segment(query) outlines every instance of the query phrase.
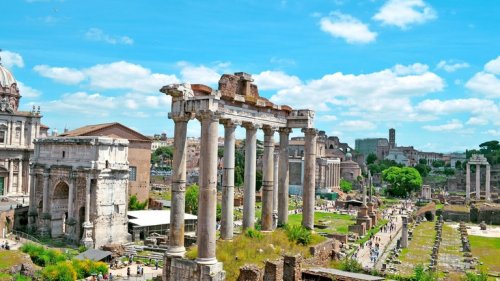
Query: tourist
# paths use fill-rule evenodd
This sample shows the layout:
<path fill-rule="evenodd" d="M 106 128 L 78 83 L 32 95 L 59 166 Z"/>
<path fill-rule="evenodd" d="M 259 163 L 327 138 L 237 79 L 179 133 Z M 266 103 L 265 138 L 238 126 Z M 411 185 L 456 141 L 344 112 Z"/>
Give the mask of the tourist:
<path fill-rule="evenodd" d="M 155 270 L 158 270 L 158 260 L 155 260 Z"/>
<path fill-rule="evenodd" d="M 130 271 L 130 267 L 127 267 L 127 277 L 130 277 L 131 273 Z"/>
<path fill-rule="evenodd" d="M 109 280 L 112 281 L 113 279 L 113 275 L 110 271 L 109 276 Z"/>
<path fill-rule="evenodd" d="M 103 278 L 102 272 L 99 272 L 98 277 L 97 275 L 97 280 L 102 280 Z"/>

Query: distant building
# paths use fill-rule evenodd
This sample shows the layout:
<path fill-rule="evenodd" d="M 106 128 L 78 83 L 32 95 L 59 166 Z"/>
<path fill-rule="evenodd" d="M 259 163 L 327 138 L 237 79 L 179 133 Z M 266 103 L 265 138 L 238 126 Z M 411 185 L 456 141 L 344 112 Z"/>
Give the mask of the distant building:
<path fill-rule="evenodd" d="M 107 136 L 113 138 L 125 139 L 129 141 L 128 158 L 130 168 L 129 183 L 129 188 L 128 190 L 129 196 L 136 195 L 139 201 L 143 201 L 148 200 L 149 196 L 150 186 L 151 148 L 151 139 L 119 123 L 109 123 L 93 125 L 89 125 L 58 135 L 62 137 L 91 136 Z"/>
<path fill-rule="evenodd" d="M 164 147 L 172 146 L 173 144 L 173 139 L 169 139 L 168 140 L 166 132 L 161 134 L 157 134 L 149 138 L 152 140 L 151 151 L 155 152 L 154 151 L 159 148 Z"/>
<path fill-rule="evenodd" d="M 27 199 L 29 191 L 29 161 L 34 151 L 33 139 L 37 138 L 46 137 L 49 128 L 41 123 L 41 119 L 40 108 L 36 109 L 33 107 L 32 111 L 18 111 L 19 104 L 21 96 L 16 80 L 9 70 L 0 64 L 0 196 L 8 196 L 12 198 L 17 198 L 20 203 L 23 198 Z"/>
<path fill-rule="evenodd" d="M 401 164 L 407 166 L 409 165 L 409 160 L 403 152 L 403 151 L 396 149 L 391 149 L 385 159 L 394 161 L 398 164 Z"/>

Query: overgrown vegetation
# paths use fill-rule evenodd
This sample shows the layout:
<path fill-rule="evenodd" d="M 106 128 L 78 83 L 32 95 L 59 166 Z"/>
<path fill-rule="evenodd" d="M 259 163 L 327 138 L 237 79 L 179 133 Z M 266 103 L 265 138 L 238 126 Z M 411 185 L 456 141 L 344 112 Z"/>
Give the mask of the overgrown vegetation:
<path fill-rule="evenodd" d="M 340 187 L 343 192 L 348 193 L 352 190 L 352 183 L 342 178 L 340 181 Z"/>
<path fill-rule="evenodd" d="M 185 198 L 185 212 L 191 214 L 197 214 L 198 212 L 198 207 L 199 187 L 197 184 L 193 184 L 186 189 Z"/>
<path fill-rule="evenodd" d="M 135 194 L 129 197 L 129 202 L 128 206 L 129 210 L 142 210 L 146 209 L 148 202 L 148 200 L 143 201 L 145 202 L 140 202 Z"/>
<path fill-rule="evenodd" d="M 284 225 L 284 229 L 286 234 L 287 234 L 289 240 L 294 242 L 298 244 L 307 245 L 309 245 L 312 241 L 312 236 L 311 231 L 300 225 Z"/>

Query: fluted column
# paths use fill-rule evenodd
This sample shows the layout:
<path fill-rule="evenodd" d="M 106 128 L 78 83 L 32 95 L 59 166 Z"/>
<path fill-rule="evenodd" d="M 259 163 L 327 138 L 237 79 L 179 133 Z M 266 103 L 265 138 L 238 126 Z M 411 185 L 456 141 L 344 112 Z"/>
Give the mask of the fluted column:
<path fill-rule="evenodd" d="M 81 241 L 81 244 L 87 248 L 92 248 L 94 247 L 93 236 L 93 224 L 90 220 L 91 196 L 91 176 L 87 175 L 86 179 L 85 200 L 85 220 L 83 224 L 83 233 Z"/>
<path fill-rule="evenodd" d="M 237 124 L 230 120 L 224 120 L 223 122 L 225 130 L 224 135 L 224 167 L 223 174 L 222 197 L 222 203 L 221 210 L 222 214 L 221 219 L 221 239 L 230 240 L 233 238 L 234 199 L 235 157 L 235 131 Z"/>
<path fill-rule="evenodd" d="M 273 229 L 277 228 L 278 220 L 278 180 L 279 160 L 279 152 L 274 151 L 274 158 L 273 162 L 274 166 L 273 171 Z"/>
<path fill-rule="evenodd" d="M 184 241 L 185 219 L 184 221 L 185 211 L 186 172 L 186 150 L 187 126 L 191 116 L 188 115 L 170 117 L 174 120 L 174 142 L 172 175 L 171 206 L 170 217 L 169 244 L 166 253 L 169 256 L 183 256 L 185 252 Z"/>
<path fill-rule="evenodd" d="M 314 218 L 315 196 L 315 174 L 316 152 L 316 146 L 317 130 L 313 128 L 307 128 L 301 130 L 305 133 L 304 162 L 304 169 L 303 202 L 303 210 L 302 225 L 307 228 L 312 230 L 314 227 Z"/>
<path fill-rule="evenodd" d="M 15 160 L 11 159 L 9 161 L 9 175 L 8 190 L 7 194 L 9 194 L 13 192 L 13 178 L 14 178 L 13 174 L 14 168 L 14 164 L 13 166 L 14 161 Z"/>
<path fill-rule="evenodd" d="M 25 122 L 23 121 L 21 122 L 20 135 L 20 145 L 21 147 L 24 146 L 24 130 Z"/>
<path fill-rule="evenodd" d="M 256 181 L 256 137 L 257 125 L 249 123 L 244 123 L 243 125 L 246 129 L 245 154 L 245 163 L 244 186 L 244 197 L 243 220 L 243 229 L 250 228 L 254 228 L 255 216 L 255 203 Z"/>
<path fill-rule="evenodd" d="M 199 160 L 203 162 L 203 170 L 201 174 L 198 213 L 198 233 L 197 240 L 198 250 L 197 263 L 202 264 L 213 264 L 217 263 L 216 254 L 216 213 L 217 193 L 216 189 L 217 179 L 218 128 L 219 120 L 218 116 L 212 112 L 208 111 L 204 111 L 199 114 L 201 121 L 201 149 L 204 153 L 202 158 Z"/>
<path fill-rule="evenodd" d="M 328 162 L 324 167 L 325 173 L 324 171 L 325 175 L 325 188 L 329 188 L 330 184 L 330 168 Z"/>
<path fill-rule="evenodd" d="M 476 199 L 480 200 L 480 164 L 476 164 Z"/>
<path fill-rule="evenodd" d="M 263 231 L 272 231 L 273 227 L 272 211 L 273 209 L 273 195 L 274 163 L 273 164 L 274 158 L 274 138 L 273 140 L 275 129 L 267 126 L 263 128 L 264 134 L 264 147 L 263 162 L 263 166 L 262 207 L 262 219 L 261 217 Z"/>
<path fill-rule="evenodd" d="M 471 164 L 467 163 L 466 168 L 466 200 L 469 201 L 470 199 L 470 165 Z"/>
<path fill-rule="evenodd" d="M 491 201 L 490 186 L 490 175 L 491 171 L 490 170 L 491 168 L 489 164 L 487 164 L 486 167 L 486 176 L 485 181 L 486 199 L 487 201 Z"/>
<path fill-rule="evenodd" d="M 278 225 L 283 225 L 288 223 L 288 211 L 289 181 L 289 157 L 288 153 L 289 135 L 292 129 L 288 128 L 279 128 L 280 142 L 279 169 L 278 198 Z"/>
<path fill-rule="evenodd" d="M 49 184 L 50 172 L 46 170 L 43 174 L 43 187 L 42 220 L 42 224 L 40 230 L 41 237 L 42 236 L 48 236 L 50 233 L 50 228 L 49 224 L 50 222 L 51 216 L 49 212 Z"/>

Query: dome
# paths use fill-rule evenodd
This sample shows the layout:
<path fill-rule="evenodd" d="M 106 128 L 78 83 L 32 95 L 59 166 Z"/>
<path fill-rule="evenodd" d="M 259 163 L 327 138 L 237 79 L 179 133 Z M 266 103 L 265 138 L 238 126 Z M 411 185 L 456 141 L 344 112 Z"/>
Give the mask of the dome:
<path fill-rule="evenodd" d="M 352 155 L 349 151 L 347 154 L 346 152 L 346 156 L 345 154 L 347 160 L 352 160 Z"/>
<path fill-rule="evenodd" d="M 16 84 L 16 81 L 14 77 L 10 71 L 2 65 L 0 63 L 0 85 L 3 87 L 9 87 L 13 85 L 11 84 Z"/>

